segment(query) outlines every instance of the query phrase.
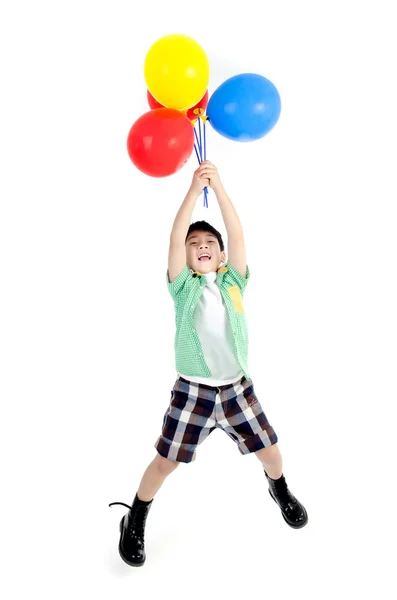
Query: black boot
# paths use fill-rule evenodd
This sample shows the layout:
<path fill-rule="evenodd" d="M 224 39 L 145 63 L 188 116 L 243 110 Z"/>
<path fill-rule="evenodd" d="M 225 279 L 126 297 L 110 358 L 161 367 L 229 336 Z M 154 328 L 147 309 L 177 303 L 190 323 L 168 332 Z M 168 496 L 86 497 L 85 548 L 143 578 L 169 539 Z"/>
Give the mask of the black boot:
<path fill-rule="evenodd" d="M 277 503 L 281 510 L 284 519 L 292 528 L 300 528 L 307 524 L 308 520 L 308 516 L 305 508 L 295 497 L 288 488 L 284 475 L 282 475 L 278 480 L 272 480 L 264 470 L 269 484 L 269 493 L 275 502 Z"/>
<path fill-rule="evenodd" d="M 144 531 L 147 516 L 153 501 L 153 499 L 149 502 L 141 501 L 136 494 L 134 501 L 131 507 L 121 502 L 115 502 L 108 505 L 111 506 L 117 504 L 123 505 L 130 509 L 127 514 L 122 517 L 120 524 L 120 532 L 119 553 L 122 559 L 130 566 L 142 566 L 145 562 L 146 558 L 144 546 Z"/>

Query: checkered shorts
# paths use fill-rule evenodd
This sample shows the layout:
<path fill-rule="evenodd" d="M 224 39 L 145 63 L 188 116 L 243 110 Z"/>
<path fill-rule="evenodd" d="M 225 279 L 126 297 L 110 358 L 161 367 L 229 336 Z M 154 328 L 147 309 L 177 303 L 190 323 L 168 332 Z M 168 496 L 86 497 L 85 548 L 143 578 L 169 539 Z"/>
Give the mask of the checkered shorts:
<path fill-rule="evenodd" d="M 269 423 L 255 394 L 252 380 L 244 377 L 232 384 L 216 387 L 200 383 L 190 382 L 182 377 L 178 377 L 171 392 L 171 400 L 164 416 L 162 432 L 154 445 L 160 455 L 171 460 L 188 463 L 196 459 L 196 447 L 202 443 L 211 432 L 217 428 L 224 430 L 231 439 L 238 444 L 238 448 L 241 454 L 248 454 L 277 443 L 278 437 Z"/>

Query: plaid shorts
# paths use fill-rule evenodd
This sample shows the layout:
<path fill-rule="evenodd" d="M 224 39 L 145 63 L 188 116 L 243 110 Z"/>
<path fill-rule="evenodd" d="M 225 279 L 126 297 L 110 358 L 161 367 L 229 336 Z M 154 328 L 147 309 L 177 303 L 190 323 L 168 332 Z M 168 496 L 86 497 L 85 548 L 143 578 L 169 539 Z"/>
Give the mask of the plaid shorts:
<path fill-rule="evenodd" d="M 211 432 L 217 428 L 224 430 L 231 439 L 238 444 L 238 448 L 241 454 L 248 454 L 277 443 L 278 437 L 269 423 L 255 394 L 252 380 L 243 376 L 240 380 L 228 385 L 216 387 L 188 381 L 182 377 L 178 377 L 171 392 L 171 401 L 164 415 L 162 432 L 154 446 L 160 455 L 174 461 L 189 463 L 196 459 L 196 447 L 202 443 Z"/>

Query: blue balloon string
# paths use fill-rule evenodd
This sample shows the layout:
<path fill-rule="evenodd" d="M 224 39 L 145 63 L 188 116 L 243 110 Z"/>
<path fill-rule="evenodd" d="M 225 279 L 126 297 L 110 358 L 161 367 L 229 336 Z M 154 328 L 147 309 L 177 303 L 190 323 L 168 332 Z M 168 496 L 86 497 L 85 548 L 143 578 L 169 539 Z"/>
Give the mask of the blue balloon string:
<path fill-rule="evenodd" d="M 206 160 L 206 120 L 204 120 L 203 128 L 204 136 L 204 160 Z"/>
<path fill-rule="evenodd" d="M 201 121 L 200 117 L 198 118 L 199 130 L 200 148 L 200 155 L 203 160 L 202 147 L 202 138 L 201 125 Z"/>
<path fill-rule="evenodd" d="M 196 154 L 199 163 L 200 165 L 203 160 L 202 149 L 201 131 L 200 122 L 200 118 L 198 119 L 199 125 L 200 140 L 199 138 L 196 130 L 194 126 L 194 132 L 196 140 L 196 144 L 194 146 Z M 206 186 L 203 191 L 204 191 L 204 207 L 208 207 L 208 189 Z"/>
<path fill-rule="evenodd" d="M 197 133 L 196 128 L 194 128 L 194 132 L 198 149 L 199 149 L 199 153 L 200 157 L 199 159 L 199 163 L 201 163 L 202 159 L 202 149 L 198 137 Z"/>
<path fill-rule="evenodd" d="M 194 144 L 194 148 L 196 153 L 196 156 L 198 160 L 198 161 L 200 165 L 201 160 L 200 162 L 200 157 L 197 149 L 196 144 Z"/>
<path fill-rule="evenodd" d="M 206 159 L 206 120 L 204 119 L 203 125 L 204 143 L 204 155 L 203 157 L 205 161 Z M 205 188 L 205 190 L 206 194 L 205 195 L 206 205 L 208 208 L 208 188 Z"/>

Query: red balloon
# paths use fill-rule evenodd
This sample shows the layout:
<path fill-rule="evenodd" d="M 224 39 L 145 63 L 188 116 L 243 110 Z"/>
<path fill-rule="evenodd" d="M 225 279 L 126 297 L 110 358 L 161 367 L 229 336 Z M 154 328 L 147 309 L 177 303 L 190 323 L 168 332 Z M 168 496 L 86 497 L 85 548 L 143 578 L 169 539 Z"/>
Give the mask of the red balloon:
<path fill-rule="evenodd" d="M 203 98 L 194 106 L 187 111 L 187 116 L 191 121 L 197 119 L 200 114 L 204 114 L 207 107 L 209 98 L 208 97 L 208 92 L 207 90 Z"/>
<path fill-rule="evenodd" d="M 187 117 L 176 109 L 160 108 L 148 112 L 143 115 L 134 123 L 129 132 L 127 142 L 128 153 L 133 164 L 142 172 L 153 177 L 163 177 L 173 174 L 183 167 L 191 155 L 194 145 L 194 133 L 191 123 Z"/>
<path fill-rule="evenodd" d="M 147 92 L 147 97 L 148 103 L 151 109 L 163 108 L 164 106 L 157 101 L 152 95 L 148 89 Z"/>

